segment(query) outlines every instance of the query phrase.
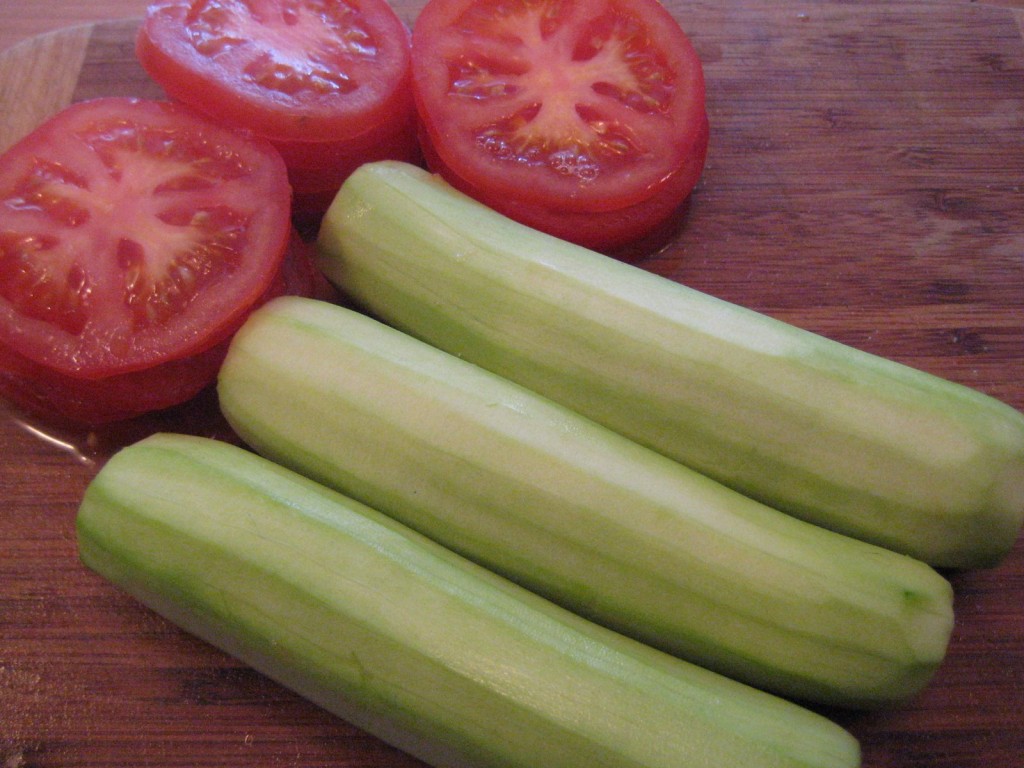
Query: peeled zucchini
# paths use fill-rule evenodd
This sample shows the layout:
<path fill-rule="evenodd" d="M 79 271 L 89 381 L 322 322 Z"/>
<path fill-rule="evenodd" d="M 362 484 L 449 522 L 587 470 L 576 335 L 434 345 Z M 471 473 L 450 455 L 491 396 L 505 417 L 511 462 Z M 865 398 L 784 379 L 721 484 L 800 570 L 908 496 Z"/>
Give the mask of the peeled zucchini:
<path fill-rule="evenodd" d="M 221 410 L 240 437 L 263 455 L 380 510 L 463 555 L 584 616 L 671 653 L 774 692 L 830 704 L 872 707 L 904 700 L 919 691 L 943 659 L 952 624 L 952 589 L 947 581 L 921 562 L 817 527 L 764 506 L 521 387 L 349 309 L 317 301 L 289 298 L 272 302 L 251 316 L 234 338 L 217 381 Z"/>
<path fill-rule="evenodd" d="M 372 510 L 234 446 L 204 438 L 165 434 L 148 438 L 117 453 L 89 485 L 76 520 L 81 556 L 87 565 L 174 622 L 326 708 L 416 756 L 437 765 L 538 768 L 656 768 L 852 768 L 859 764 L 859 746 L 850 734 L 817 714 L 665 655 L 589 623 L 476 566 Z"/>
<path fill-rule="evenodd" d="M 327 214 L 319 238 L 321 264 L 328 277 L 366 311 L 434 345 L 516 381 L 745 494 L 814 523 L 908 554 L 938 566 L 976 567 L 996 564 L 1012 547 L 1024 519 L 1024 414 L 970 389 L 854 349 L 687 288 L 673 281 L 525 228 L 476 203 L 420 169 L 396 163 L 365 165 L 346 182 Z"/>

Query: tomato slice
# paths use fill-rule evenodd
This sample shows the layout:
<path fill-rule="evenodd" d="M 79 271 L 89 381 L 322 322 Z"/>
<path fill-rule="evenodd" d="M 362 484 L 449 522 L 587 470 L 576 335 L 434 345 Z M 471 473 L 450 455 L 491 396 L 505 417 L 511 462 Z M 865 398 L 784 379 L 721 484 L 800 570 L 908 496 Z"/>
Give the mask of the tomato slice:
<path fill-rule="evenodd" d="M 348 142 L 273 142 L 284 158 L 293 190 L 293 206 L 297 222 L 317 225 L 345 179 L 362 164 L 379 160 L 400 160 L 413 163 L 420 163 L 420 152 L 415 126 L 407 123 L 401 123 L 390 131 L 382 128 L 373 132 L 374 136 Z"/>
<path fill-rule="evenodd" d="M 137 56 L 151 75 L 171 95 L 224 122 L 245 127 L 267 138 L 300 141 L 348 139 L 365 133 L 369 125 L 384 124 L 398 115 L 405 115 L 409 102 L 409 31 L 385 0 L 158 0 L 150 6 L 137 40 Z"/>
<path fill-rule="evenodd" d="M 137 57 L 149 74 L 169 95 L 217 121 L 248 130 L 271 141 L 284 156 L 297 196 L 336 190 L 353 168 L 368 160 L 387 159 L 410 161 L 417 157 L 414 107 L 410 88 L 410 31 L 385 0 L 159 0 L 150 6 L 136 42 Z"/>
<path fill-rule="evenodd" d="M 469 187 L 486 192 L 489 199 L 563 212 L 606 213 L 643 203 L 677 181 L 684 166 L 703 165 L 707 123 L 703 74 L 697 53 L 677 22 L 656 0 L 429 0 L 413 29 L 412 56 L 414 94 L 423 130 L 440 165 Z"/>
<path fill-rule="evenodd" d="M 186 358 L 168 361 L 149 368 L 99 379 L 81 379 L 63 374 L 0 345 L 0 396 L 15 404 L 25 413 L 52 423 L 67 423 L 97 426 L 138 416 L 184 403 L 198 394 L 214 380 L 225 355 L 228 341 L 224 340 L 215 346 Z"/>
<path fill-rule="evenodd" d="M 136 371 L 95 379 L 83 379 L 61 373 L 16 353 L 0 344 L 0 394 L 25 412 L 52 422 L 67 422 L 97 426 L 172 407 L 195 397 L 215 380 L 237 326 L 226 329 L 224 338 L 211 347 L 183 358 L 175 359 Z M 270 286 L 252 309 L 280 295 L 299 295 L 333 301 L 337 299 L 336 292 L 315 265 L 313 246 L 293 233 L 284 259 Z"/>
<path fill-rule="evenodd" d="M 61 112 L 0 157 L 0 343 L 7 358 L 15 356 L 57 376 L 94 381 L 144 370 L 199 354 L 224 341 L 277 281 L 290 235 L 290 190 L 283 161 L 270 145 L 206 121 L 185 108 L 163 102 L 110 98 L 81 103 Z"/>
<path fill-rule="evenodd" d="M 683 221 L 689 194 L 699 180 L 706 155 L 710 128 L 706 124 L 692 156 L 655 193 L 640 202 L 614 210 L 597 212 L 565 210 L 495 196 L 492 191 L 471 185 L 452 171 L 437 155 L 428 136 L 421 133 L 421 146 L 429 167 L 462 192 L 528 226 L 588 248 L 599 250 L 624 260 L 633 260 L 646 256 L 662 247 L 678 234 Z"/>

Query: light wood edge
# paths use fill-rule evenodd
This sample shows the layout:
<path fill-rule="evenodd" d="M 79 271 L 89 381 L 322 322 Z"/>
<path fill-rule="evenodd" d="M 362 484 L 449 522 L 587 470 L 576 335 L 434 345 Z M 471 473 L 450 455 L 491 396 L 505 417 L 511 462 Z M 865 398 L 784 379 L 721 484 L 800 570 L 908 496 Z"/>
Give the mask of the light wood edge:
<path fill-rule="evenodd" d="M 24 40 L 0 54 L 0 151 L 5 150 L 51 116 L 70 104 L 77 84 L 94 24 L 86 24 L 61 30 Z"/>

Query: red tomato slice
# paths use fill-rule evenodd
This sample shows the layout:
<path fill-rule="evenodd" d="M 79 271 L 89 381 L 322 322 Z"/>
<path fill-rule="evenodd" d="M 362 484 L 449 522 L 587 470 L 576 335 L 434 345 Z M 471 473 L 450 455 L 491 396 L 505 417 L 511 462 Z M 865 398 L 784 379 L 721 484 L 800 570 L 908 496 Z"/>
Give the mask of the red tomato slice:
<path fill-rule="evenodd" d="M 420 153 L 415 127 L 402 122 L 390 133 L 380 129 L 371 140 L 347 143 L 341 142 L 330 145 L 325 142 L 274 142 L 274 146 L 280 151 L 289 170 L 289 177 L 293 190 L 293 205 L 296 222 L 318 226 L 321 217 L 329 206 L 345 179 L 362 164 L 379 160 L 401 160 L 414 163 L 420 162 Z"/>
<path fill-rule="evenodd" d="M 296 193 L 336 191 L 347 174 L 362 162 L 379 159 L 412 160 L 416 157 L 415 112 L 411 94 L 408 29 L 385 0 L 157 0 L 149 9 L 135 46 L 138 58 L 149 74 L 169 95 L 217 121 L 249 130 L 273 142 L 285 158 Z M 314 171 L 330 180 L 307 178 Z"/>
<path fill-rule="evenodd" d="M 7 379 L 47 378 L 95 383 L 136 373 L 148 388 L 159 389 L 149 370 L 174 361 L 187 369 L 194 358 L 222 343 L 281 280 L 282 263 L 290 235 L 290 190 L 281 156 L 267 144 L 207 122 L 182 107 L 160 102 L 113 98 L 76 104 L 54 117 L 0 157 L 0 343 Z M 194 388 L 181 369 L 163 390 Z"/>
<path fill-rule="evenodd" d="M 126 419 L 177 405 L 193 398 L 214 380 L 227 350 L 228 339 L 215 346 L 186 358 L 168 361 L 145 369 L 94 380 L 75 378 L 28 359 L 0 344 L 0 395 L 27 413 L 51 422 L 66 422 L 95 426 Z"/>
<path fill-rule="evenodd" d="M 238 324 L 225 330 L 225 337 L 213 346 L 184 358 L 170 360 L 144 369 L 97 379 L 83 379 L 63 374 L 0 345 L 0 394 L 26 411 L 53 421 L 65 420 L 80 424 L 99 425 L 134 417 L 180 404 L 194 397 L 214 381 Z M 299 295 L 331 301 L 337 300 L 337 293 L 316 266 L 313 246 L 293 232 L 285 257 L 268 289 L 252 308 L 259 306 L 281 295 Z"/>
<path fill-rule="evenodd" d="M 421 134 L 421 144 L 428 166 L 460 191 L 526 225 L 560 238 L 628 260 L 645 256 L 663 246 L 677 234 L 689 193 L 699 180 L 705 159 L 710 129 L 705 124 L 703 135 L 690 159 L 650 197 L 640 202 L 616 210 L 595 212 L 562 210 L 494 196 L 491 191 L 471 185 L 448 168 L 433 150 L 428 136 Z"/>
<path fill-rule="evenodd" d="M 707 123 L 703 74 L 698 55 L 677 22 L 656 0 L 429 0 L 414 26 L 412 52 L 414 94 L 424 131 L 442 167 L 504 208 L 533 206 L 552 212 L 610 212 L 642 204 L 672 186 L 677 204 L 692 190 L 676 183 L 682 174 L 696 182 L 691 169 L 703 166 Z"/>
<path fill-rule="evenodd" d="M 142 64 L 170 95 L 196 107 L 206 114 L 273 139 L 315 141 L 347 139 L 366 133 L 369 126 L 387 123 L 405 112 L 409 102 L 409 31 L 385 0 L 158 0 L 150 6 L 137 41 L 137 53 Z"/>
<path fill-rule="evenodd" d="M 400 159 L 408 162 L 419 154 L 418 139 L 414 124 L 403 122 L 394 126 L 377 130 L 371 135 L 349 142 L 273 142 L 288 166 L 293 189 L 300 191 L 323 189 L 330 185 L 336 190 L 342 181 L 361 164 L 378 160 L 391 160 Z"/>

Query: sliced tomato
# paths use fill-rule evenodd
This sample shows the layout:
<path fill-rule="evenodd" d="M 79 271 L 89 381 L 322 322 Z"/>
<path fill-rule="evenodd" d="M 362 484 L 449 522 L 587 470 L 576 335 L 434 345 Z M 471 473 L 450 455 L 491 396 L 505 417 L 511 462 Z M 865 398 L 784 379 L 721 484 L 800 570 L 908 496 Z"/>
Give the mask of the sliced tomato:
<path fill-rule="evenodd" d="M 158 0 L 150 6 L 136 42 L 137 57 L 150 75 L 170 96 L 225 124 L 245 128 L 273 142 L 285 158 L 297 196 L 337 189 L 346 175 L 364 159 L 410 160 L 416 157 L 415 114 L 410 85 L 409 30 L 385 0 Z"/>
<path fill-rule="evenodd" d="M 698 55 L 676 20 L 655 0 L 429 0 L 414 26 L 412 52 L 414 94 L 428 163 L 458 186 L 514 218 L 578 242 L 581 221 L 589 247 L 618 246 L 635 236 L 636 224 L 645 218 L 659 221 L 677 209 L 699 179 L 707 149 L 708 130 L 703 73 Z"/>
<path fill-rule="evenodd" d="M 421 144 L 428 166 L 462 192 L 528 226 L 586 247 L 602 251 L 624 260 L 637 259 L 657 250 L 678 235 L 690 192 L 699 180 L 705 159 L 709 130 L 706 124 L 693 156 L 676 173 L 651 196 L 639 202 L 616 209 L 597 213 L 569 210 L 494 195 L 493 191 L 470 184 L 451 170 L 433 150 L 429 136 L 422 135 Z"/>
<path fill-rule="evenodd" d="M 179 360 L 171 360 L 145 369 L 94 380 L 72 377 L 29 359 L 0 344 L 0 396 L 19 407 L 25 413 L 53 422 L 69 422 L 94 426 L 131 418 L 184 403 L 206 388 L 215 378 L 226 353 L 228 341 L 225 340 L 211 348 Z"/>
<path fill-rule="evenodd" d="M 271 145 L 211 123 L 183 107 L 162 102 L 112 98 L 81 103 L 64 110 L 0 157 L 0 356 L 5 395 L 21 402 L 18 392 L 36 387 L 55 411 L 65 402 L 68 417 L 82 419 L 94 401 L 97 420 L 103 420 L 120 398 L 125 412 L 164 407 L 191 395 L 216 372 L 217 347 L 233 334 L 255 306 L 281 289 L 284 259 L 290 236 L 290 190 L 283 161 Z"/>
<path fill-rule="evenodd" d="M 130 418 L 177 405 L 193 398 L 214 381 L 239 322 L 223 339 L 208 349 L 139 370 L 97 379 L 84 379 L 59 372 L 0 345 L 0 394 L 27 412 L 49 418 L 83 424 L 97 425 Z M 332 301 L 338 299 L 335 291 L 315 265 L 312 245 L 293 233 L 284 259 L 266 292 L 250 309 L 255 308 L 280 295 L 298 295 Z"/>
<path fill-rule="evenodd" d="M 322 215 L 329 206 L 345 179 L 362 164 L 379 160 L 399 160 L 416 163 L 420 162 L 419 148 L 414 126 L 402 123 L 389 133 L 382 129 L 373 132 L 373 136 L 356 141 L 333 144 L 326 142 L 274 142 L 288 166 L 289 178 L 294 191 L 293 202 L 297 223 L 318 227 Z"/>
<path fill-rule="evenodd" d="M 298 231 L 293 230 L 288 249 L 277 278 L 260 304 L 278 296 L 285 295 L 301 296 L 334 302 L 340 298 L 336 288 L 329 282 L 316 263 L 316 249 L 314 241 L 302 239 Z"/>

